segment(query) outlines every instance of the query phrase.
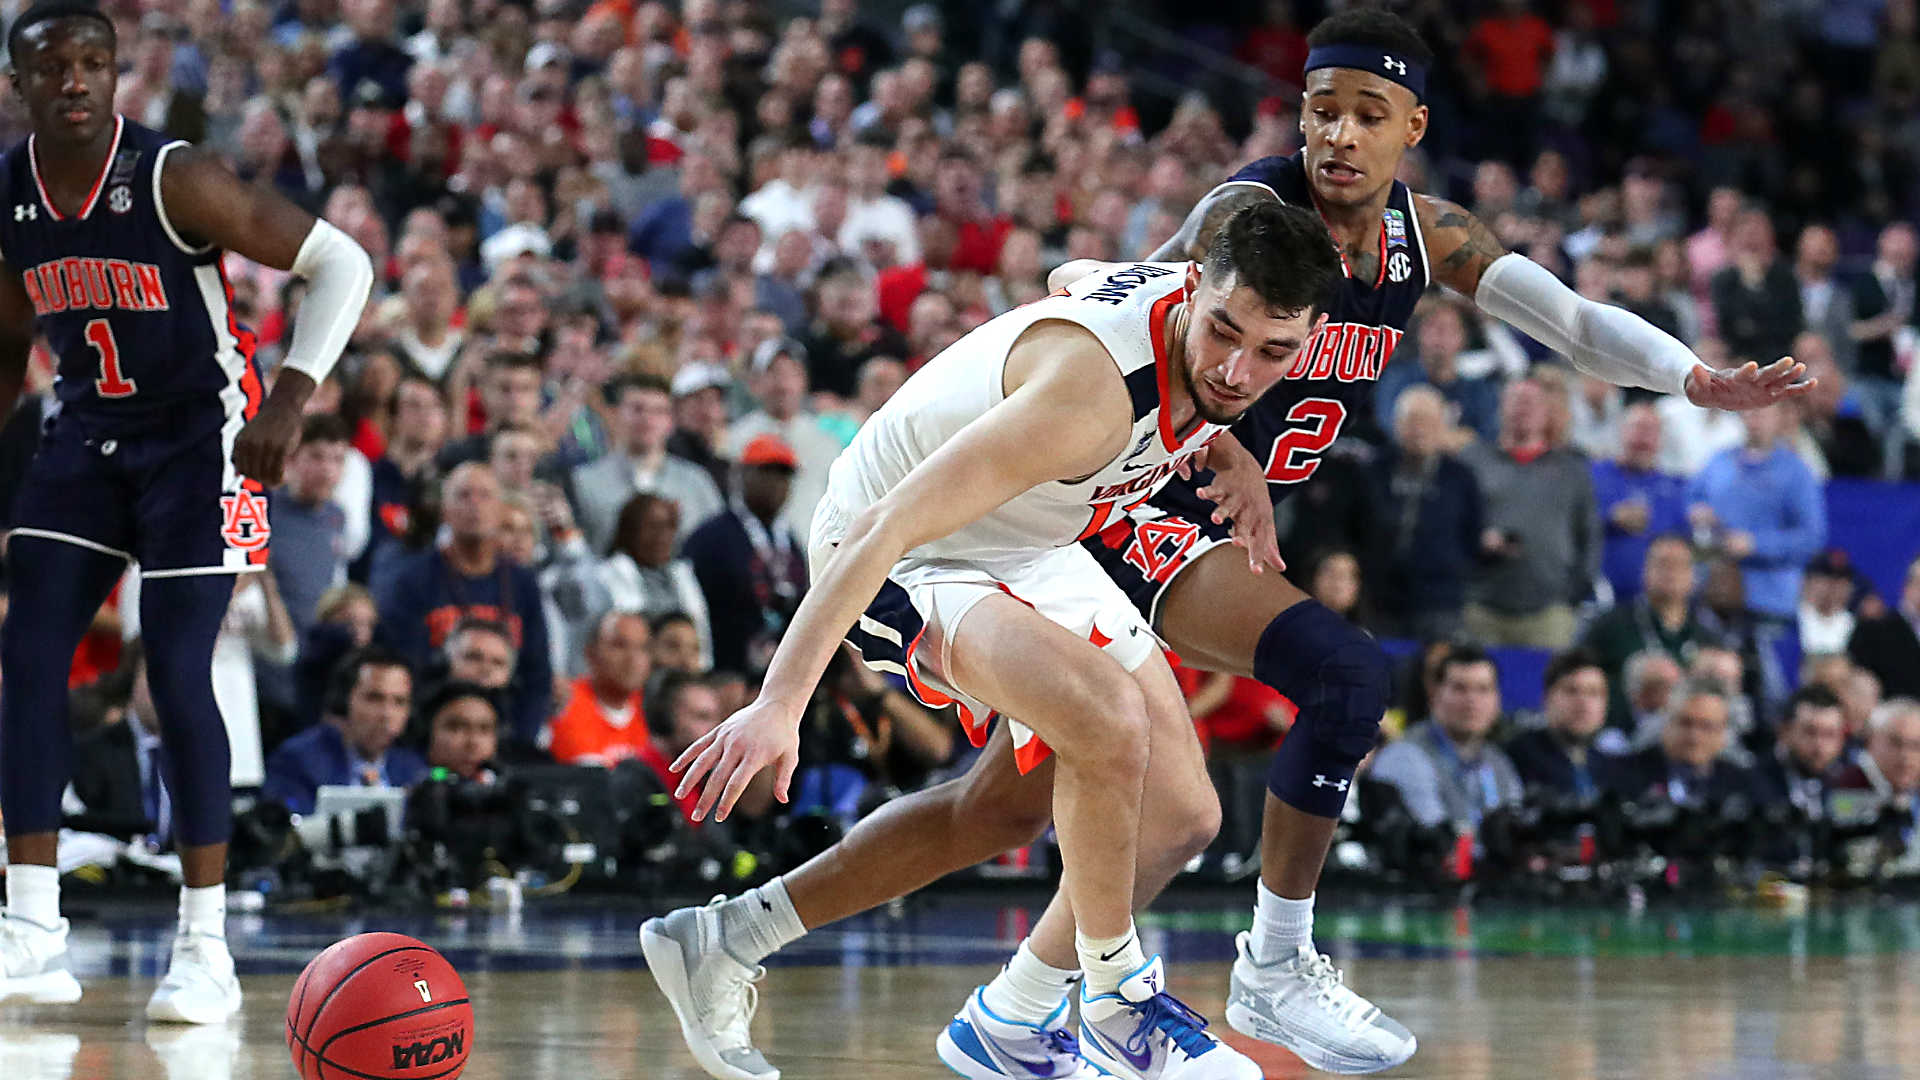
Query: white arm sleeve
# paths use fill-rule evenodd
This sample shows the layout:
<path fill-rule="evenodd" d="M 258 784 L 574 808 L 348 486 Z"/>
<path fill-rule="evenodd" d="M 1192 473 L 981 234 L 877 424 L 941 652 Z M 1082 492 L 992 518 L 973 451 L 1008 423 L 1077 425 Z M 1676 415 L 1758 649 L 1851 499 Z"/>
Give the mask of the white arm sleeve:
<path fill-rule="evenodd" d="M 1578 295 L 1547 270 L 1521 254 L 1510 253 L 1494 261 L 1483 274 L 1474 298 L 1479 307 L 1569 358 L 1579 370 L 1619 385 L 1639 387 L 1684 396 L 1686 377 L 1700 361 L 1683 343 L 1622 308 L 1590 301 Z"/>
<path fill-rule="evenodd" d="M 294 325 L 284 365 L 308 375 L 318 384 L 332 370 L 359 321 L 373 282 L 373 270 L 368 255 L 356 242 L 326 220 L 316 220 L 300 249 L 291 270 L 308 282 L 309 289 Z"/>

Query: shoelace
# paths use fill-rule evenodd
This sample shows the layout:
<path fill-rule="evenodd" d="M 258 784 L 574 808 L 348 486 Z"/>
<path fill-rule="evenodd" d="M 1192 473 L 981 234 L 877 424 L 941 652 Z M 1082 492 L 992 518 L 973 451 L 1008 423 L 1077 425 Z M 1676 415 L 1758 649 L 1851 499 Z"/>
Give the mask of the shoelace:
<path fill-rule="evenodd" d="M 712 1006 L 712 1012 L 715 1034 L 714 1045 L 721 1050 L 739 1049 L 750 1046 L 750 1023 L 757 1009 L 757 983 L 765 974 L 765 967 L 756 967 L 749 978 L 740 980 L 736 987 L 727 987 L 723 983 L 717 987 Z"/>
<path fill-rule="evenodd" d="M 27 969 L 33 963 L 34 958 L 20 928 L 16 927 L 13 921 L 0 916 L 0 974 Z"/>
<path fill-rule="evenodd" d="M 1372 1004 L 1344 985 L 1344 973 L 1334 965 L 1329 956 L 1323 953 L 1316 953 L 1303 948 L 1304 959 L 1298 971 L 1312 992 L 1315 1000 L 1320 1002 L 1341 1022 L 1350 1026 L 1359 1026 L 1379 1010 Z"/>
<path fill-rule="evenodd" d="M 1077 1038 L 1067 1029 L 1063 1028 L 1042 1032 L 1048 1052 L 1055 1055 L 1079 1058 L 1081 1054 Z"/>
<path fill-rule="evenodd" d="M 1217 1045 L 1212 1037 L 1204 1032 L 1209 1022 L 1169 994 L 1163 993 L 1135 1006 L 1141 1015 L 1140 1023 L 1128 1040 L 1127 1049 L 1134 1052 L 1145 1052 L 1149 1036 L 1157 1030 L 1165 1034 L 1189 1059 L 1199 1057 Z"/>
<path fill-rule="evenodd" d="M 215 975 L 215 966 L 207 952 L 207 947 L 199 935 L 188 935 L 176 939 L 168 970 L 163 981 L 177 987 L 184 987 L 190 982 L 197 981 L 217 990 L 224 990 L 223 981 Z"/>

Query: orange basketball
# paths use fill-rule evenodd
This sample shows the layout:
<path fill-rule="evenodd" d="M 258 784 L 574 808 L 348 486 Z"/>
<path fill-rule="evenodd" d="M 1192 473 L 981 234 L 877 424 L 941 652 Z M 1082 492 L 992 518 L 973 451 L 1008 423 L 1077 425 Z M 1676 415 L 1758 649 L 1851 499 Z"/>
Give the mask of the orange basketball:
<path fill-rule="evenodd" d="M 285 1038 L 303 1080 L 451 1080 L 464 1070 L 473 1040 L 473 1014 L 463 982 L 445 958 L 432 947 L 405 935 L 384 932 L 359 935 L 336 943 L 314 958 L 296 983 L 288 1007 Z"/>

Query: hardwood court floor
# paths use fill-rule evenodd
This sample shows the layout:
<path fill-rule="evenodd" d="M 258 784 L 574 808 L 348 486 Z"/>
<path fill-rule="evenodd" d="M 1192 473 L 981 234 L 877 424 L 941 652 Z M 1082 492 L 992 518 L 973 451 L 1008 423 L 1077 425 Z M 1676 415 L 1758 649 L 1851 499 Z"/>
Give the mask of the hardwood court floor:
<path fill-rule="evenodd" d="M 1876 911 L 1829 920 L 1747 923 L 1742 916 L 1648 917 L 1635 927 L 1607 915 L 1591 925 L 1553 911 L 1514 916 L 1419 913 L 1322 922 L 1350 980 L 1420 1035 L 1421 1053 L 1390 1076 L 1483 1080 L 1695 1078 L 1859 1080 L 1920 1076 L 1920 931 L 1913 912 Z M 469 1080 L 694 1080 L 701 1075 L 680 1043 L 672 1015 L 639 965 L 634 912 L 568 918 L 531 915 L 507 927 L 485 917 L 394 926 L 441 946 L 465 974 L 478 1020 Z M 301 962 L 329 940 L 375 926 L 267 919 L 235 931 L 249 1001 L 240 1024 L 215 1029 L 150 1029 L 138 1017 L 165 953 L 165 921 L 141 927 L 90 925 L 76 930 L 76 963 L 88 987 L 82 1004 L 64 1009 L 0 1006 L 0 1080 L 220 1080 L 293 1077 L 281 1034 L 285 1000 Z M 947 1077 L 931 1049 L 934 1036 L 971 987 L 995 970 L 990 955 L 1017 938 L 1022 916 L 1002 909 L 889 922 L 881 919 L 813 937 L 764 983 L 757 1037 L 788 1080 Z M 1224 936 L 1210 924 L 1240 917 L 1226 908 L 1166 916 L 1146 933 L 1176 963 L 1175 991 L 1207 1016 L 1220 1017 L 1226 980 Z M 1275 1077 L 1315 1076 L 1288 1053 L 1227 1034 Z"/>

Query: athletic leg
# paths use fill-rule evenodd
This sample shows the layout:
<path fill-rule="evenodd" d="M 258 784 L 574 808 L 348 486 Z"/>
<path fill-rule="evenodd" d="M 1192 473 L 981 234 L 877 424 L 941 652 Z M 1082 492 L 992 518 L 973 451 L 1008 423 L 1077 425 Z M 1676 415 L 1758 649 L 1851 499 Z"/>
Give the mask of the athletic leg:
<path fill-rule="evenodd" d="M 1160 631 L 1185 661 L 1198 667 L 1255 678 L 1292 699 L 1299 715 L 1270 765 L 1263 821 L 1261 875 L 1252 934 L 1241 936 L 1228 1012 L 1229 1023 L 1249 1035 L 1284 1044 L 1317 1068 L 1346 1073 L 1375 1071 L 1404 1062 L 1416 1049 L 1412 1035 L 1341 985 L 1338 1009 L 1328 1009 L 1324 986 L 1335 985 L 1332 965 L 1312 945 L 1312 899 L 1355 769 L 1375 740 L 1388 692 L 1387 660 L 1373 641 L 1277 574 L 1252 575 L 1238 549 L 1224 546 L 1202 553 L 1172 579 L 1160 603 Z"/>
<path fill-rule="evenodd" d="M 215 1023 L 226 1019 L 240 1008 L 240 991 L 225 941 L 225 867 L 231 824 L 230 757 L 225 726 L 212 692 L 211 663 L 214 645 L 234 589 L 232 574 L 214 574 L 143 578 L 141 602 L 147 676 L 166 752 L 166 780 L 175 805 L 176 839 L 182 859 L 184 880 L 179 907 L 179 923 L 169 971 L 148 1003 L 149 1019 L 189 1023 Z"/>
<path fill-rule="evenodd" d="M 0 637 L 0 801 L 8 841 L 7 910 L 0 927 L 0 1001 L 15 995 L 46 1003 L 77 1000 L 81 989 L 65 966 L 66 923 L 59 915 L 57 847 L 61 797 L 70 777 L 71 761 L 67 676 L 78 643 L 125 568 L 125 559 L 84 546 L 39 536 L 15 534 L 8 543 L 11 584 L 10 609 Z"/>

